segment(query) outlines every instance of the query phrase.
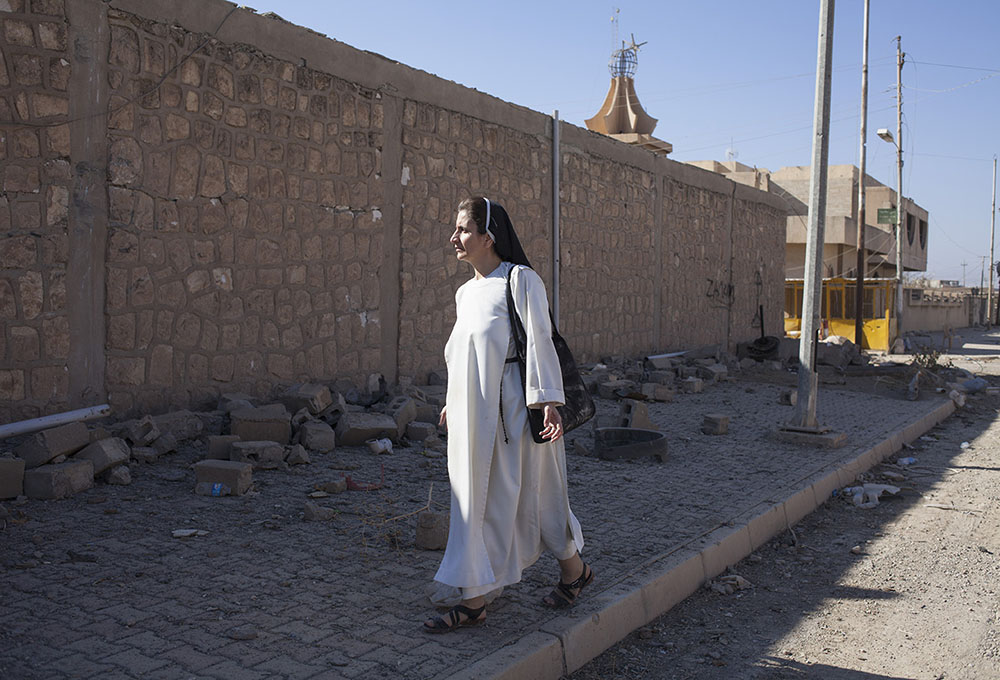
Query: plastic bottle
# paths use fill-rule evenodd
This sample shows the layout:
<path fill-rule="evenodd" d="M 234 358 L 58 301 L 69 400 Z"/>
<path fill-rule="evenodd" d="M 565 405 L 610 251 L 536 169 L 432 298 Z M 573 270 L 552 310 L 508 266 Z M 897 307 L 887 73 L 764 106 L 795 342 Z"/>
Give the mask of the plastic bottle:
<path fill-rule="evenodd" d="M 896 460 L 897 465 L 903 466 L 907 466 L 916 463 L 917 459 L 913 457 L 903 457 Z"/>

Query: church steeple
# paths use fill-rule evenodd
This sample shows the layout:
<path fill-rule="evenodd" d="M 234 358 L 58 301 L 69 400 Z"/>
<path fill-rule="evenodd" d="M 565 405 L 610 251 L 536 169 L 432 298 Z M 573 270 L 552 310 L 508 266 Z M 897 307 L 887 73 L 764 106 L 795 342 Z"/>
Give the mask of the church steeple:
<path fill-rule="evenodd" d="M 639 145 L 656 153 L 666 155 L 672 151 L 672 145 L 651 136 L 658 120 L 646 114 L 636 95 L 633 79 L 637 68 L 639 48 L 646 42 L 637 44 L 632 36 L 631 44 L 627 46 L 623 40 L 621 49 L 613 51 L 609 66 L 612 78 L 609 90 L 602 107 L 595 116 L 585 121 L 588 129 L 607 135 L 624 142 Z"/>

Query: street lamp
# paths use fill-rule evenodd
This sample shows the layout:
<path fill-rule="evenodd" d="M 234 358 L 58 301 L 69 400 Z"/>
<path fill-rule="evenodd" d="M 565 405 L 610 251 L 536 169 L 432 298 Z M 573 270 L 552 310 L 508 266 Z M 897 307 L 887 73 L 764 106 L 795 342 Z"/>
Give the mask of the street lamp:
<path fill-rule="evenodd" d="M 891 131 L 885 128 L 879 128 L 876 135 L 884 141 L 893 144 L 897 151 L 897 197 L 895 234 L 896 240 L 896 312 L 897 336 L 901 336 L 902 332 L 901 322 L 903 310 L 903 284 L 902 229 L 903 200 L 902 187 L 902 171 L 903 163 L 901 146 L 896 142 Z"/>

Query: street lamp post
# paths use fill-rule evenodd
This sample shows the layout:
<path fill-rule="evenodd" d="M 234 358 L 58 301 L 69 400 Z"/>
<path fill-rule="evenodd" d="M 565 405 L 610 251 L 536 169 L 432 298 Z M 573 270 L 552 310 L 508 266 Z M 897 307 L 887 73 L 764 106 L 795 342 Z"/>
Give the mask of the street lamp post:
<path fill-rule="evenodd" d="M 903 290 L 902 225 L 903 206 L 902 189 L 902 171 L 903 163 L 901 146 L 894 138 L 891 132 L 885 128 L 881 128 L 876 131 L 879 138 L 894 145 L 897 150 L 897 197 L 895 233 L 896 259 L 896 314 L 897 336 L 901 336 L 902 332 L 901 322 L 903 310 Z"/>

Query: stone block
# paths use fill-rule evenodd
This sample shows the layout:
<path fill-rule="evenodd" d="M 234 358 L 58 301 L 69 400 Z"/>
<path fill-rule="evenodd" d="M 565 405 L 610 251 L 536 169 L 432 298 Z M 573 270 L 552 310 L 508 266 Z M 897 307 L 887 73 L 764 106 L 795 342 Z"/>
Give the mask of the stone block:
<path fill-rule="evenodd" d="M 334 402 L 328 386 L 309 383 L 294 385 L 286 390 L 281 399 L 290 412 L 294 413 L 303 408 L 307 408 L 309 413 L 315 415 L 320 413 Z"/>
<path fill-rule="evenodd" d="M 138 420 L 132 420 L 124 424 L 125 430 L 125 438 L 134 446 L 148 446 L 159 437 L 161 433 L 150 416 L 146 416 Z"/>
<path fill-rule="evenodd" d="M 154 463 L 158 460 L 160 455 L 157 450 L 151 447 L 132 447 L 131 452 L 131 458 L 138 462 L 150 464 Z"/>
<path fill-rule="evenodd" d="M 672 357 L 668 354 L 666 355 L 654 355 L 645 357 L 645 365 L 648 370 L 668 370 L 672 368 Z"/>
<path fill-rule="evenodd" d="M 335 432 L 331 426 L 324 422 L 316 420 L 314 420 L 303 423 L 298 433 L 299 442 L 307 449 L 324 453 L 330 452 L 335 449 L 336 437 Z"/>
<path fill-rule="evenodd" d="M 300 444 L 296 444 L 286 448 L 286 456 L 285 461 L 290 465 L 295 465 L 310 464 L 311 460 L 307 450 Z"/>
<path fill-rule="evenodd" d="M 632 381 L 624 380 L 609 380 L 598 385 L 598 396 L 605 399 L 617 399 L 622 395 L 636 391 L 636 385 Z"/>
<path fill-rule="evenodd" d="M 342 393 L 338 392 L 331 392 L 331 403 L 315 416 L 335 428 L 340 417 L 347 409 L 346 401 Z"/>
<path fill-rule="evenodd" d="M 428 373 L 427 386 L 436 386 L 447 385 L 447 374 L 446 370 L 433 370 Z"/>
<path fill-rule="evenodd" d="M 103 427 L 98 426 L 90 430 L 89 433 L 90 442 L 93 442 L 111 437 L 111 433 Z"/>
<path fill-rule="evenodd" d="M 128 462 L 131 456 L 131 452 L 127 443 L 122 438 L 108 438 L 92 443 L 73 456 L 73 460 L 89 460 L 93 466 L 93 475 L 99 475 L 114 467 Z"/>
<path fill-rule="evenodd" d="M 155 449 L 160 456 L 177 451 L 178 442 L 177 437 L 171 432 L 169 431 L 164 433 L 153 442 L 151 448 Z"/>
<path fill-rule="evenodd" d="M 23 483 L 25 472 L 25 460 L 18 458 L 0 458 L 0 499 L 4 499 L 15 498 L 23 494 Z"/>
<path fill-rule="evenodd" d="M 415 421 L 432 423 L 436 424 L 439 420 L 440 414 L 440 408 L 429 404 L 417 404 L 415 412 Z"/>
<path fill-rule="evenodd" d="M 429 550 L 444 550 L 447 544 L 450 520 L 449 514 L 441 512 L 434 512 L 426 510 L 418 514 L 415 541 L 415 545 L 418 549 Z"/>
<path fill-rule="evenodd" d="M 422 442 L 437 435 L 437 425 L 428 422 L 412 421 L 407 425 L 406 432 L 406 437 L 413 442 Z"/>
<path fill-rule="evenodd" d="M 445 405 L 447 394 L 447 385 L 435 385 L 433 386 L 425 386 L 421 388 L 426 403 L 430 405 L 438 407 L 438 410 Z"/>
<path fill-rule="evenodd" d="M 177 441 L 186 441 L 200 436 L 204 428 L 204 424 L 199 416 L 187 410 L 178 410 L 153 417 L 154 424 L 161 434 L 169 432 L 174 435 Z"/>
<path fill-rule="evenodd" d="M 26 471 L 24 478 L 24 494 L 30 498 L 47 500 L 65 498 L 90 488 L 93 484 L 94 476 L 93 464 L 88 460 L 74 460 L 65 463 L 44 465 Z"/>
<path fill-rule="evenodd" d="M 397 428 L 396 440 L 404 436 L 408 424 L 415 420 L 416 416 L 416 404 L 412 398 L 405 396 L 400 396 L 393 399 L 387 406 L 386 413 L 395 420 Z"/>
<path fill-rule="evenodd" d="M 730 416 L 722 414 L 706 414 L 703 419 L 702 428 L 702 433 L 709 435 L 723 435 L 728 433 L 728 429 Z"/>
<path fill-rule="evenodd" d="M 231 413 L 230 433 L 239 437 L 244 441 L 260 441 L 264 440 L 287 444 L 291 436 L 291 417 L 283 404 L 272 404 L 256 408 L 236 410 Z"/>
<path fill-rule="evenodd" d="M 630 399 L 626 399 L 621 404 L 619 412 L 621 427 L 635 428 L 647 430 L 659 430 L 649 418 L 648 407 L 642 402 Z"/>
<path fill-rule="evenodd" d="M 680 383 L 682 391 L 686 393 L 701 393 L 704 389 L 704 383 L 702 379 L 695 377 L 688 377 Z"/>
<path fill-rule="evenodd" d="M 725 380 L 728 376 L 728 369 L 724 364 L 715 363 L 705 366 L 699 366 L 697 369 L 697 376 L 709 382 L 717 382 Z"/>
<path fill-rule="evenodd" d="M 253 465 L 246 462 L 211 460 L 206 460 L 195 463 L 194 467 L 196 478 L 196 484 L 206 483 L 211 484 L 223 484 L 229 487 L 233 495 L 243 495 L 251 487 Z"/>
<path fill-rule="evenodd" d="M 649 371 L 648 376 L 648 382 L 657 383 L 663 385 L 672 385 L 676 376 L 676 371 L 672 370 L 657 370 Z"/>
<path fill-rule="evenodd" d="M 29 469 L 44 465 L 59 456 L 68 456 L 78 451 L 90 443 L 90 436 L 85 423 L 75 422 L 40 432 L 33 435 L 19 446 L 15 451 L 15 455 L 25 461 L 25 467 Z"/>
<path fill-rule="evenodd" d="M 272 469 L 281 465 L 285 458 L 285 449 L 283 445 L 269 440 L 259 441 L 241 441 L 232 443 L 230 450 L 230 460 L 234 462 L 243 462 L 250 463 L 254 469 Z"/>
<path fill-rule="evenodd" d="M 105 476 L 105 480 L 108 484 L 125 486 L 131 484 L 132 480 L 130 470 L 127 465 L 120 465 L 108 470 Z"/>
<path fill-rule="evenodd" d="M 655 401 L 666 402 L 672 401 L 675 393 L 672 386 L 653 382 L 654 383 L 642 383 L 641 391 L 647 398 Z"/>
<path fill-rule="evenodd" d="M 337 494 L 345 492 L 347 489 L 347 480 L 343 478 L 338 480 L 317 484 L 315 487 L 317 490 L 332 494 Z"/>
<path fill-rule="evenodd" d="M 691 377 L 697 377 L 699 367 L 695 366 L 681 365 L 676 368 L 676 374 L 679 379 L 684 380 Z"/>
<path fill-rule="evenodd" d="M 744 370 L 755 368 L 759 363 L 754 359 L 748 357 L 740 360 L 740 368 Z"/>
<path fill-rule="evenodd" d="M 208 437 L 207 442 L 207 450 L 206 459 L 225 460 L 230 460 L 230 448 L 233 443 L 241 441 L 240 437 L 236 435 L 213 435 Z"/>
<path fill-rule="evenodd" d="M 393 440 L 397 439 L 398 433 L 396 421 L 391 416 L 379 413 L 359 412 L 346 412 L 341 417 L 336 429 L 336 439 L 342 446 L 358 446 L 364 444 L 367 440 L 387 437 Z"/>

